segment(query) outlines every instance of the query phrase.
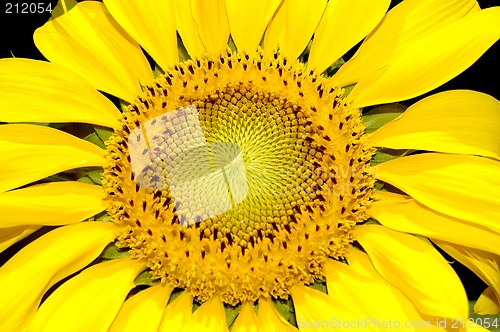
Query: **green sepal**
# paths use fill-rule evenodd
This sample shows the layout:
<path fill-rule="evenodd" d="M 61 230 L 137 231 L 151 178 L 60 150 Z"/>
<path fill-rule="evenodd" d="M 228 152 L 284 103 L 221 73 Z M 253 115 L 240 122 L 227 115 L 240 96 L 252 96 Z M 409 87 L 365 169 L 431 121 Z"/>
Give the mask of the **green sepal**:
<path fill-rule="evenodd" d="M 104 221 L 109 222 L 110 220 L 108 213 L 105 211 L 104 211 L 100 213 L 95 216 L 95 220 L 98 221 Z"/>
<path fill-rule="evenodd" d="M 110 260 L 112 259 L 116 259 L 124 257 L 128 255 L 128 251 L 127 250 L 118 248 L 114 243 L 111 243 L 104 249 L 102 254 L 101 255 L 102 258 Z"/>
<path fill-rule="evenodd" d="M 112 129 L 98 126 L 94 126 L 95 133 L 96 133 L 103 143 L 104 143 L 109 140 L 109 139 L 113 134 L 114 133 Z"/>
<path fill-rule="evenodd" d="M 374 188 L 377 190 L 382 190 L 385 184 L 385 182 L 378 180 L 376 180 L 374 184 Z"/>
<path fill-rule="evenodd" d="M 88 171 L 87 173 L 87 177 L 91 179 L 92 182 L 96 184 L 101 185 L 102 177 L 102 169 L 95 169 L 97 170 Z"/>
<path fill-rule="evenodd" d="M 179 61 L 182 62 L 191 59 L 191 58 L 181 38 L 178 36 L 177 40 Z M 156 74 L 155 77 L 157 77 Z"/>
<path fill-rule="evenodd" d="M 56 19 L 57 17 L 61 16 L 73 8 L 77 5 L 77 1 L 75 0 L 59 0 L 57 4 L 52 11 L 50 20 Z M 63 9 L 66 8 L 66 11 Z"/>
<path fill-rule="evenodd" d="M 325 70 L 325 74 L 330 77 L 334 75 L 340 68 L 341 66 L 345 64 L 345 60 L 342 58 L 340 58 L 329 67 Z"/>
<path fill-rule="evenodd" d="M 372 157 L 370 161 L 370 165 L 372 166 L 376 166 L 382 163 L 398 158 L 405 156 L 412 152 L 414 150 L 406 150 L 408 149 L 403 150 L 383 149 L 378 149 Z"/>
<path fill-rule="evenodd" d="M 241 304 L 237 304 L 235 307 L 224 305 L 224 307 L 226 318 L 227 326 L 230 327 L 232 326 L 236 318 L 241 310 Z"/>
<path fill-rule="evenodd" d="M 106 148 L 103 142 L 97 134 L 95 131 L 84 138 L 84 140 L 88 141 L 98 146 L 103 149 L 107 149 Z"/>
<path fill-rule="evenodd" d="M 282 317 L 286 319 L 292 326 L 297 326 L 294 308 L 292 298 L 290 297 L 289 296 L 287 300 L 277 299 L 272 299 L 272 301 L 275 307 Z"/>
<path fill-rule="evenodd" d="M 317 282 L 317 281 L 312 284 L 307 287 L 309 287 L 322 292 L 323 293 L 327 294 L 327 291 L 326 282 Z"/>
<path fill-rule="evenodd" d="M 86 177 L 82 177 L 75 181 L 83 183 L 90 184 L 94 185 L 95 184 L 90 178 L 85 176 Z"/>
<path fill-rule="evenodd" d="M 184 290 L 179 288 L 175 288 L 172 292 L 171 294 L 168 302 L 167 305 L 174 301 L 174 300 L 182 294 Z"/>
<path fill-rule="evenodd" d="M 355 84 L 351 84 L 353 85 L 349 85 L 341 88 L 344 90 L 342 97 L 342 98 L 346 98 L 351 92 L 355 86 Z"/>
<path fill-rule="evenodd" d="M 159 77 L 164 74 L 164 72 L 161 67 L 157 64 L 155 62 L 155 65 L 153 69 L 153 75 L 155 79 Z M 127 106 L 128 104 L 126 105 L 121 105 L 122 107 L 122 109 L 124 109 L 123 106 Z M 143 91 L 144 90 L 147 88 L 143 87 Z M 179 52 L 179 58 L 180 56 L 180 50 Z"/>
<path fill-rule="evenodd" d="M 141 272 L 135 279 L 134 282 L 135 285 L 143 285 L 152 286 L 158 284 L 158 281 L 156 281 L 152 280 L 152 276 L 150 271 L 148 270 Z"/>
<path fill-rule="evenodd" d="M 405 111 L 406 107 L 396 103 L 391 104 L 386 104 L 375 107 L 361 116 L 366 126 L 365 134 L 370 134 L 374 132 L 380 128 L 384 125 L 397 118 Z"/>
<path fill-rule="evenodd" d="M 236 52 L 237 52 L 237 48 L 235 43 L 231 35 L 230 37 L 229 35 L 228 46 L 229 47 L 231 51 Z"/>

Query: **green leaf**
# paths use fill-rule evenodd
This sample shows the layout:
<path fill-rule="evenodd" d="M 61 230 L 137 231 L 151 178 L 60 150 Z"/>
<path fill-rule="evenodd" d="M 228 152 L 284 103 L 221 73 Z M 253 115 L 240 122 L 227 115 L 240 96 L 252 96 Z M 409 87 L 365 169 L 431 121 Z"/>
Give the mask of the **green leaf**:
<path fill-rule="evenodd" d="M 61 16 L 73 8 L 77 5 L 77 1 L 75 0 L 59 0 L 56 6 L 52 11 L 50 20 L 56 19 L 57 17 Z"/>
<path fill-rule="evenodd" d="M 106 247 L 101 255 L 102 258 L 109 259 L 109 260 L 114 259 L 121 258 L 128 255 L 128 251 L 127 250 L 118 248 L 113 242 Z"/>
<path fill-rule="evenodd" d="M 363 114 L 362 118 L 365 123 L 366 127 L 366 133 L 370 134 L 374 132 L 387 123 L 395 119 L 401 115 L 405 111 L 406 107 L 402 105 L 394 103 L 395 104 L 388 104 L 377 106 L 373 108 L 367 113 Z"/>

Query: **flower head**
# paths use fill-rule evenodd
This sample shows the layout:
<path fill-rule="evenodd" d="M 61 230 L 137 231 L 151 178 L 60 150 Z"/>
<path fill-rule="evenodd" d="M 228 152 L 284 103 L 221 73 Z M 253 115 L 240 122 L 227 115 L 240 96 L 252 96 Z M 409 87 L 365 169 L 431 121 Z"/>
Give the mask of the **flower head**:
<path fill-rule="evenodd" d="M 293 331 L 311 328 L 369 328 L 375 330 L 388 328 L 442 328 L 444 323 L 468 318 L 467 297 L 458 277 L 435 245 L 468 267 L 489 285 L 475 307 L 480 314 L 500 312 L 499 255 L 499 215 L 500 103 L 491 96 L 468 90 L 447 91 L 427 97 L 407 108 L 373 106 L 407 100 L 431 91 L 469 67 L 500 37 L 500 8 L 481 10 L 474 0 L 428 1 L 406 0 L 387 12 L 390 1 L 317 0 L 310 3 L 300 0 L 238 1 L 158 1 L 61 2 L 52 19 L 35 32 L 34 42 L 49 62 L 20 59 L 0 59 L 0 96 L 7 102 L 0 114 L 0 137 L 4 170 L 0 176 L 0 203 L 5 212 L 1 220 L 3 250 L 33 233 L 31 241 L 0 268 L 0 283 L 6 293 L 0 301 L 0 325 L 5 330 L 76 330 L 227 331 Z M 66 126 L 45 126 L 39 123 L 78 123 L 86 134 L 74 137 Z M 341 57 L 362 40 L 357 53 L 346 63 Z"/>

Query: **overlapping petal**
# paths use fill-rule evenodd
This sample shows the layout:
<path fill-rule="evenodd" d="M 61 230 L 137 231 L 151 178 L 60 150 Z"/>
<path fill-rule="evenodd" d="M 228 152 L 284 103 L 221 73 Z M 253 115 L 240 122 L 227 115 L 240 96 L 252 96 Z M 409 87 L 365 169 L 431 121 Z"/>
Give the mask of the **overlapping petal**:
<path fill-rule="evenodd" d="M 166 69 L 174 65 L 179 59 L 177 49 L 177 38 L 176 31 L 175 14 L 172 0 L 143 0 L 139 1 L 131 0 L 105 0 L 104 4 L 114 18 L 152 57 L 161 68 Z"/>
<path fill-rule="evenodd" d="M 47 298 L 37 311 L 29 328 L 30 331 L 61 331 L 65 330 L 76 331 L 103 331 L 109 328 L 121 307 L 129 291 L 135 286 L 133 281 L 137 275 L 144 267 L 144 263 L 127 257 L 104 262 L 94 265 L 84 270 L 79 274 L 64 283 Z"/>
<path fill-rule="evenodd" d="M 402 116 L 387 124 L 375 132 L 370 138 L 370 144 L 379 147 L 384 147 L 392 149 L 408 149 L 478 155 L 500 159 L 500 106 L 500 102 L 491 96 L 478 92 L 467 90 L 455 90 L 440 93 L 426 98 L 406 109 Z"/>
<path fill-rule="evenodd" d="M 494 232 L 479 225 L 448 216 L 432 210 L 414 200 L 409 197 L 382 191 L 377 194 L 378 200 L 369 207 L 368 212 L 371 217 L 377 220 L 383 225 L 392 229 L 402 232 L 421 235 L 430 238 L 479 249 L 498 254 L 500 254 L 500 234 Z"/>
<path fill-rule="evenodd" d="M 422 316 L 418 313 L 411 301 L 400 291 L 382 278 L 376 271 L 366 255 L 359 257 L 351 255 L 352 260 L 358 259 L 358 266 L 363 268 L 363 273 L 356 271 L 356 269 L 338 261 L 330 260 L 324 265 L 328 290 L 328 295 L 337 299 L 346 305 L 351 311 L 356 312 L 363 322 L 372 327 L 374 317 L 380 321 L 387 321 L 391 320 L 396 321 L 403 325 L 406 321 L 414 321 L 423 320 Z M 379 305 L 382 298 L 384 305 Z"/>
<path fill-rule="evenodd" d="M 185 329 L 188 331 L 227 332 L 228 330 L 225 313 L 222 301 L 220 299 L 218 296 L 214 296 L 209 300 L 205 302 L 194 312 L 189 324 Z"/>
<path fill-rule="evenodd" d="M 230 32 L 229 24 L 227 18 L 224 0 L 192 0 L 191 5 L 193 18 L 196 24 L 199 36 L 206 50 L 210 54 L 218 54 L 223 52 L 226 50 Z"/>
<path fill-rule="evenodd" d="M 294 327 L 279 314 L 270 300 L 266 299 L 259 300 L 259 305 L 257 317 L 259 331 L 274 332 L 294 332 L 299 331 Z"/>
<path fill-rule="evenodd" d="M 227 16 L 232 38 L 239 51 L 248 51 L 252 52 L 256 50 L 259 45 L 265 30 L 274 13 L 280 4 L 282 0 L 266 0 L 258 2 L 253 0 L 225 0 L 225 5 Z"/>
<path fill-rule="evenodd" d="M 375 71 L 381 69 L 396 58 L 402 48 L 431 33 L 473 12 L 480 10 L 476 0 L 451 0 L 447 1 L 435 0 L 405 0 L 389 11 L 376 29 L 370 33 L 354 56 L 340 68 L 334 77 L 335 82 L 341 86 L 353 84 L 368 76 Z"/>
<path fill-rule="evenodd" d="M 437 245 L 452 257 L 468 268 L 484 281 L 492 290 L 496 297 L 496 303 L 500 303 L 500 256 L 480 250 L 461 246 L 441 241 L 433 240 Z M 495 306 L 487 306 L 486 308 L 478 306 L 474 309 L 482 314 L 497 314 L 498 312 L 494 311 Z M 482 305 L 480 301 L 478 305 Z"/>
<path fill-rule="evenodd" d="M 105 164 L 104 151 L 95 145 L 77 138 L 64 132 L 48 127 L 34 125 L 16 124 L 0 125 L 0 162 L 2 171 L 0 173 L 0 192 L 10 190 L 59 172 L 80 167 L 101 166 Z"/>
<path fill-rule="evenodd" d="M 0 60 L 0 100 L 2 100 L 2 111 L 0 115 L 0 121 L 11 122 L 66 122 L 89 123 L 114 128 L 118 126 L 121 115 L 115 106 L 81 77 L 66 67 L 46 62 L 27 59 L 13 58 Z"/>
<path fill-rule="evenodd" d="M 360 108 L 366 106 L 405 100 L 421 95 L 443 84 L 458 75 L 470 66 L 490 47 L 500 38 L 500 7 L 494 7 L 472 13 L 440 29 L 401 47 L 398 53 L 390 63 L 359 81 L 349 95 L 353 102 L 353 107 Z"/>
<path fill-rule="evenodd" d="M 165 309 L 172 290 L 171 288 L 160 285 L 156 285 L 142 291 L 128 299 L 123 305 L 115 319 L 109 330 L 111 332 L 134 332 L 138 331 L 145 332 L 157 332 L 161 323 L 161 319 Z"/>
<path fill-rule="evenodd" d="M 280 43 L 280 52 L 291 59 L 296 59 L 304 51 L 316 29 L 325 11 L 327 4 L 326 0 L 303 1 L 299 0 L 285 0 L 286 18 L 286 24 L 283 33 L 283 37 Z"/>
<path fill-rule="evenodd" d="M 61 225 L 79 222 L 88 218 L 106 209 L 107 206 L 104 201 L 105 194 L 100 186 L 93 185 L 70 181 L 65 182 L 53 182 L 37 185 L 0 194 L 0 208 L 2 212 L 0 216 L 0 228 L 12 227 L 26 225 Z M 65 209 L 60 209 L 62 205 Z"/>
<path fill-rule="evenodd" d="M 350 328 L 355 329 L 359 327 L 359 315 L 357 311 L 351 311 L 340 299 L 329 296 L 322 292 L 306 286 L 300 285 L 295 285 L 290 291 L 293 301 L 296 315 L 297 325 L 300 331 L 306 331 L 314 329 L 314 331 L 330 331 L 335 328 Z"/>
<path fill-rule="evenodd" d="M 0 253 L 12 245 L 23 239 L 38 230 L 41 226 L 26 225 L 28 226 L 20 226 L 5 228 L 0 229 Z"/>
<path fill-rule="evenodd" d="M 116 230 L 114 224 L 101 222 L 86 222 L 59 228 L 50 232 L 29 244 L 4 264 L 0 270 L 0 285 L 3 291 L 0 301 L 0 330 L 5 331 L 22 331 L 28 326 L 45 292 L 54 284 L 60 280 L 76 272 L 90 263 L 100 254 L 105 246 L 114 239 Z"/>
<path fill-rule="evenodd" d="M 500 299 L 496 295 L 494 290 L 492 287 L 488 287 L 480 296 L 476 302 L 474 306 L 474 311 L 479 314 L 484 315 L 492 315 L 500 313 Z"/>
<path fill-rule="evenodd" d="M 307 67 L 320 73 L 327 69 L 329 66 L 341 57 L 350 49 L 360 41 L 374 29 L 384 16 L 390 4 L 390 0 L 381 0 L 377 1 L 365 0 L 354 1 L 348 0 L 339 0 L 335 1 L 329 1 L 324 13 L 315 32 Z"/>
<path fill-rule="evenodd" d="M 407 296 L 419 311 L 430 316 L 464 319 L 468 318 L 468 310 L 466 294 L 460 281 L 454 271 L 443 257 L 429 244 L 411 235 L 394 231 L 380 225 L 365 225 L 356 227 L 354 235 L 366 251 L 378 273 Z"/>
<path fill-rule="evenodd" d="M 125 32 L 111 16 L 103 3 L 95 1 L 84 1 L 63 15 L 51 20 L 34 32 L 34 40 L 37 47 L 44 56 L 50 61 L 70 68 L 85 78 L 96 89 L 104 91 L 130 102 L 141 92 L 140 82 L 148 82 L 153 79 L 152 72 L 148 63 L 138 44 Z"/>
<path fill-rule="evenodd" d="M 256 332 L 260 330 L 258 330 L 257 319 L 254 308 L 253 303 L 246 302 L 242 306 L 240 311 L 232 327 L 231 332 Z"/>
<path fill-rule="evenodd" d="M 192 58 L 201 57 L 206 51 L 198 33 L 198 29 L 193 17 L 192 10 L 192 1 L 180 0 L 174 0 L 173 2 L 176 19 L 176 27 L 179 34 L 182 40 L 182 42 L 188 53 Z"/>
<path fill-rule="evenodd" d="M 192 319 L 193 297 L 187 292 L 183 292 L 173 301 L 167 306 L 164 312 L 161 323 L 159 331 L 164 332 L 180 332 L 184 331 Z"/>
<path fill-rule="evenodd" d="M 432 153 L 423 153 L 389 161 L 377 166 L 376 173 L 378 179 L 387 182 L 404 191 L 419 202 L 436 211 L 450 216 L 482 225 L 500 233 L 500 227 L 497 222 L 500 217 L 500 198 L 498 194 L 500 190 L 500 162 L 486 158 L 472 156 Z"/>

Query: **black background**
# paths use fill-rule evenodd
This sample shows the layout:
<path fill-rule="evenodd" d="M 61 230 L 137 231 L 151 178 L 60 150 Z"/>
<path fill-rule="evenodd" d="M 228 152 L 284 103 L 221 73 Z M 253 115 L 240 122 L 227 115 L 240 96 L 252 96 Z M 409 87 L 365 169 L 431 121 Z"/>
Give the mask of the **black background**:
<path fill-rule="evenodd" d="M 44 60 L 43 56 L 36 48 L 33 42 L 32 35 L 34 30 L 45 23 L 51 17 L 49 12 L 41 14 L 5 14 L 7 2 L 16 3 L 16 1 L 3 1 L 0 5 L 0 58 L 16 57 L 21 58 L 28 58 Z M 426 95 L 439 91 L 454 89 L 470 89 L 480 91 L 491 95 L 500 100 L 500 42 L 497 42 L 494 46 L 487 51 L 477 62 L 457 77 L 444 85 Z M 456 262 L 452 266 L 457 270 L 465 285 L 470 299 L 476 299 L 486 286 L 472 273 Z M 478 2 L 482 8 L 500 5 L 500 0 L 486 0 Z M 57 0 L 47 1 L 48 0 L 32 1 L 18 1 L 19 5 L 23 2 L 32 3 L 42 3 L 46 6 L 50 4 L 54 8 L 56 4 Z M 391 6 L 393 6 L 401 1 L 393 1 Z M 448 261 L 453 261 L 449 257 Z"/>

